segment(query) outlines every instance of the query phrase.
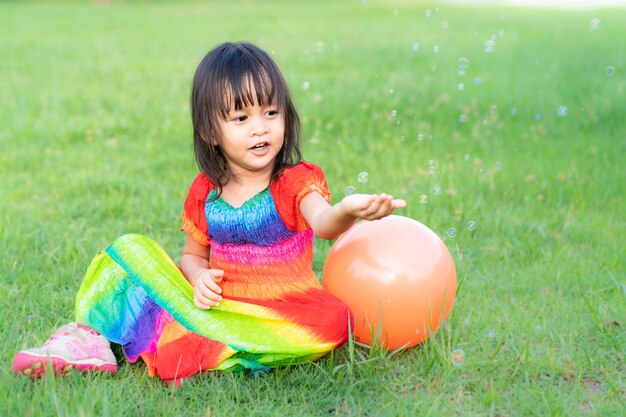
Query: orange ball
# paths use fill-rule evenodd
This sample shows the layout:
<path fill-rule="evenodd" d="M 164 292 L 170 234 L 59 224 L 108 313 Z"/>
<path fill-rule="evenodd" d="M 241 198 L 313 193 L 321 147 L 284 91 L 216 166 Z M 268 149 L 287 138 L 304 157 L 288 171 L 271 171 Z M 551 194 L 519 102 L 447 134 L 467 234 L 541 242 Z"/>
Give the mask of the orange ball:
<path fill-rule="evenodd" d="M 410 218 L 393 215 L 374 221 L 361 221 L 345 233 L 334 243 L 327 257 L 323 272 L 323 285 L 326 290 L 346 303 L 350 309 L 354 320 L 353 334 L 356 340 L 371 345 L 374 339 L 381 346 L 387 349 L 415 346 L 429 337 L 448 316 L 452 308 L 456 292 L 456 271 L 450 252 L 439 237 L 426 226 Z"/>

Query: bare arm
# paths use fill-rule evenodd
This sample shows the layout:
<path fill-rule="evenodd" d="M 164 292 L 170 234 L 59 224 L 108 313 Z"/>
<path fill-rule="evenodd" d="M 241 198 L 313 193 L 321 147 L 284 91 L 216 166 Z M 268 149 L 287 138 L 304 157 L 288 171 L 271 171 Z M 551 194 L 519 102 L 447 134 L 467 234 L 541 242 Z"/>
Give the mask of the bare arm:
<path fill-rule="evenodd" d="M 318 237 L 329 240 L 337 237 L 351 227 L 357 219 L 374 220 L 390 215 L 396 209 L 406 207 L 406 201 L 399 199 L 393 199 L 391 195 L 383 194 L 376 195 L 360 194 L 355 194 L 347 196 L 340 202 L 332 206 L 317 192 L 311 192 L 301 200 L 300 209 L 303 216 Z"/>
<path fill-rule="evenodd" d="M 223 270 L 211 269 L 209 264 L 210 254 L 210 248 L 200 245 L 187 235 L 180 262 L 180 267 L 185 277 L 191 284 L 194 288 L 194 302 L 197 307 L 204 309 L 208 309 L 213 306 L 218 306 L 222 298 L 220 294 L 222 291 L 219 285 L 221 282 L 224 274 Z"/>

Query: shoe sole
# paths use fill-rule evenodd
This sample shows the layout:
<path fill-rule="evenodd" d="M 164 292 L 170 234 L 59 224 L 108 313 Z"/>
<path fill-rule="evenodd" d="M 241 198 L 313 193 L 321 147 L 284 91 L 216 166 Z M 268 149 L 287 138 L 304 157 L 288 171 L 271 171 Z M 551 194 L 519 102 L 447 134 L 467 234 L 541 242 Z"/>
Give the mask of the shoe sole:
<path fill-rule="evenodd" d="M 24 352 L 20 352 L 15 355 L 12 367 L 14 374 L 19 375 L 26 375 L 32 378 L 42 378 L 51 369 L 55 375 L 62 375 L 73 370 L 76 370 L 83 373 L 92 372 L 100 372 L 115 373 L 117 370 L 117 364 L 102 360 L 93 358 L 82 360 L 68 361 L 63 357 L 55 355 L 40 355 Z"/>

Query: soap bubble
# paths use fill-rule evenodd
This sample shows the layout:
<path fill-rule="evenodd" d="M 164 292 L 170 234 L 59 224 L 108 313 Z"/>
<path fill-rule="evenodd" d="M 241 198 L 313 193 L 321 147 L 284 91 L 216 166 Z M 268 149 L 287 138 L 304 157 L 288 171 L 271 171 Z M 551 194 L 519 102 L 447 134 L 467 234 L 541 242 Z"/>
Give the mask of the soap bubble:
<path fill-rule="evenodd" d="M 396 118 L 395 117 L 397 116 L 397 111 L 396 109 L 392 109 L 390 113 L 392 117 Z"/>
<path fill-rule="evenodd" d="M 325 43 L 321 41 L 317 41 L 315 45 L 315 48 L 317 52 L 323 52 L 325 48 Z"/>
<path fill-rule="evenodd" d="M 473 83 L 474 85 L 478 85 L 482 82 L 480 78 L 476 77 L 474 78 L 473 79 Z"/>
<path fill-rule="evenodd" d="M 458 348 L 454 350 L 453 350 L 451 358 L 451 364 L 455 366 L 459 366 L 463 365 L 465 358 L 465 353 L 462 349 Z"/>
<path fill-rule="evenodd" d="M 453 238 L 454 237 L 458 234 L 457 233 L 456 229 L 452 227 L 447 230 L 447 234 L 448 236 Z"/>
<path fill-rule="evenodd" d="M 415 53 L 416 52 L 419 50 L 419 43 L 416 42 L 412 44 L 412 49 Z"/>
<path fill-rule="evenodd" d="M 473 220 L 471 220 L 467 222 L 467 229 L 471 231 L 477 230 L 476 229 L 476 222 Z"/>
<path fill-rule="evenodd" d="M 542 114 L 540 113 L 536 113 L 535 116 L 535 120 L 537 121 L 541 121 L 542 119 Z"/>
<path fill-rule="evenodd" d="M 511 111 L 511 115 L 513 116 L 517 115 L 517 110 L 516 108 L 512 108 Z"/>
<path fill-rule="evenodd" d="M 441 195 L 442 189 L 439 185 L 434 185 L 433 188 L 433 194 L 437 196 L 440 195 Z"/>
<path fill-rule="evenodd" d="M 495 164 L 495 168 L 497 169 L 501 169 L 501 162 L 496 162 Z"/>
<path fill-rule="evenodd" d="M 590 28 L 595 31 L 599 30 L 601 25 L 601 20 L 598 18 L 592 18 L 590 21 Z"/>
<path fill-rule="evenodd" d="M 461 114 L 459 117 L 459 122 L 461 123 L 465 123 L 467 120 L 467 116 L 465 114 Z"/>
<path fill-rule="evenodd" d="M 463 156 L 464 161 L 469 161 L 471 157 L 472 156 L 468 153 L 465 153 Z"/>
<path fill-rule="evenodd" d="M 461 69 L 460 69 L 457 70 L 457 74 L 460 78 L 461 77 L 465 76 L 465 70 Z"/>
<path fill-rule="evenodd" d="M 458 69 L 466 69 L 469 64 L 468 58 L 462 57 L 458 59 L 457 64 Z"/>
<path fill-rule="evenodd" d="M 422 194 L 419 198 L 420 203 L 423 204 L 427 204 L 428 200 L 428 196 L 424 194 Z"/>
<path fill-rule="evenodd" d="M 465 86 L 464 83 L 459 83 L 457 84 L 457 88 L 459 91 L 463 91 Z"/>
<path fill-rule="evenodd" d="M 612 77 L 615 73 L 615 68 L 612 66 L 608 66 L 606 69 L 606 75 L 610 77 Z"/>
<path fill-rule="evenodd" d="M 344 191 L 345 195 L 348 196 L 356 193 L 356 188 L 352 186 L 347 186 Z"/>
<path fill-rule="evenodd" d="M 496 335 L 495 331 L 491 329 L 489 329 L 486 334 L 486 337 L 489 339 L 495 339 Z"/>
<path fill-rule="evenodd" d="M 492 114 L 496 114 L 497 112 L 497 106 L 495 104 L 491 104 L 493 105 L 490 105 L 490 113 Z"/>
<path fill-rule="evenodd" d="M 302 85 L 302 87 L 304 90 L 308 90 L 310 87 L 310 82 L 308 81 L 304 81 Z"/>
<path fill-rule="evenodd" d="M 440 46 L 438 45 L 434 45 L 433 48 L 433 52 L 435 53 L 439 53 L 440 49 Z"/>
<path fill-rule="evenodd" d="M 423 141 L 424 139 L 424 135 L 421 133 L 420 132 L 417 136 L 417 140 L 419 141 Z"/>
<path fill-rule="evenodd" d="M 431 17 L 432 13 L 432 10 L 430 9 L 426 9 L 425 11 L 425 15 L 427 18 Z"/>
<path fill-rule="evenodd" d="M 560 117 L 564 117 L 567 116 L 568 110 L 568 109 L 566 106 L 562 105 L 558 108 L 557 113 Z"/>
<path fill-rule="evenodd" d="M 366 183 L 368 180 L 368 173 L 363 171 L 358 174 L 357 179 L 359 183 Z"/>
<path fill-rule="evenodd" d="M 436 171 L 434 166 L 429 166 L 428 170 L 431 175 L 434 175 Z"/>
<path fill-rule="evenodd" d="M 493 53 L 495 50 L 495 41 L 493 40 L 488 40 L 484 42 L 484 48 L 485 52 L 489 53 Z"/>

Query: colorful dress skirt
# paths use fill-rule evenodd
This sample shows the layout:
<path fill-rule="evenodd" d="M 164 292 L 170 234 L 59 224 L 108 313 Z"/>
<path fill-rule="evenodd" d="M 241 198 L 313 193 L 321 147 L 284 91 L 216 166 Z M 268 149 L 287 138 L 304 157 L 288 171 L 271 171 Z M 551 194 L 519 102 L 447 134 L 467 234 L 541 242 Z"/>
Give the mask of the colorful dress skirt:
<path fill-rule="evenodd" d="M 187 377 L 200 371 L 249 369 L 256 372 L 274 367 L 301 363 L 317 359 L 347 341 L 349 313 L 346 305 L 323 290 L 312 270 L 313 250 L 313 232 L 299 215 L 299 200 L 313 190 L 329 198 L 322 172 L 315 165 L 303 163 L 287 170 L 267 189 L 236 208 L 219 198 L 209 181 L 201 173 L 196 179 L 185 202 L 182 228 L 196 241 L 211 248 L 211 268 L 224 270 L 222 301 L 219 306 L 204 311 L 193 304 L 193 288 L 176 265 L 153 240 L 138 234 L 124 235 L 92 260 L 77 296 L 76 305 L 76 321 L 101 333 L 110 341 L 121 345 L 128 360 L 134 362 L 140 357 L 147 363 L 149 374 L 167 380 Z"/>

